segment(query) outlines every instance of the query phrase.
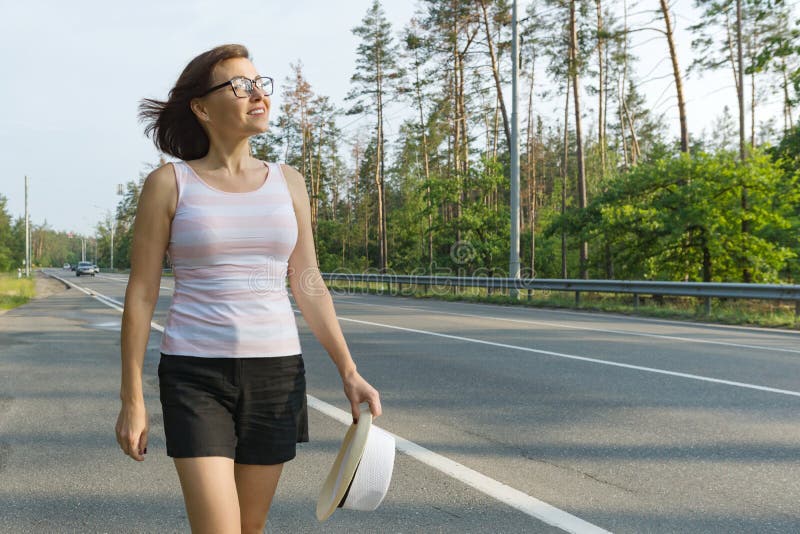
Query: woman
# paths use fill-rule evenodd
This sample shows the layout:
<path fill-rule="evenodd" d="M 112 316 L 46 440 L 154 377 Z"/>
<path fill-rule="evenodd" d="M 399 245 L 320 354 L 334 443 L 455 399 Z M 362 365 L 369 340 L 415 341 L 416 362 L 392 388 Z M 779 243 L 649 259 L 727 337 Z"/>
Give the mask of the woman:
<path fill-rule="evenodd" d="M 175 289 L 161 343 L 159 383 L 168 456 L 172 457 L 179 477 L 192 532 L 262 532 L 284 462 L 295 457 L 295 443 L 308 441 L 304 369 L 296 324 L 284 282 L 288 276 L 291 292 L 311 330 L 336 364 L 355 420 L 359 418 L 359 404 L 367 401 L 374 416 L 381 415 L 379 393 L 358 374 L 341 332 L 329 292 L 318 271 L 304 177 L 291 167 L 253 159 L 248 137 L 267 131 L 273 80 L 259 76 L 244 46 L 226 44 L 199 55 L 186 66 L 166 102 L 143 99 L 140 113 L 160 150 L 181 160 L 155 169 L 145 180 L 138 204 L 122 324 L 121 408 L 116 426 L 117 440 L 125 454 L 141 462 L 147 450 L 148 420 L 142 392 L 142 369 L 152 315 L 158 298 L 163 257 L 168 251 L 175 273 Z"/>

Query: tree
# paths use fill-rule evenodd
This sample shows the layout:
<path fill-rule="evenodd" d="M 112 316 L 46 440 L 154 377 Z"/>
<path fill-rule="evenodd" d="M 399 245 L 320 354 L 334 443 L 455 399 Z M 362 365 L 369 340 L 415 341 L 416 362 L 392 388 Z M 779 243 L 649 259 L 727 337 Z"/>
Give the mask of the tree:
<path fill-rule="evenodd" d="M 438 63 L 438 75 L 441 81 L 440 92 L 435 104 L 446 135 L 441 142 L 448 144 L 440 160 L 439 174 L 443 179 L 452 180 L 458 193 L 455 198 L 444 197 L 440 208 L 443 225 L 453 226 L 455 230 L 455 242 L 462 241 L 460 222 L 463 207 L 468 194 L 470 174 L 470 119 L 478 115 L 471 107 L 469 88 L 481 83 L 477 70 L 484 65 L 475 64 L 475 57 L 482 57 L 473 52 L 476 37 L 482 28 L 477 3 L 465 0 L 424 0 L 422 5 L 423 13 L 421 24 L 427 35 L 426 42 L 431 51 L 432 60 Z M 493 154 L 497 153 L 499 103 L 491 107 L 494 114 L 494 133 L 491 150 Z M 468 83 L 468 73 L 472 73 L 472 84 Z M 479 96 L 483 96 L 484 91 L 473 90 Z M 484 108 L 480 112 L 487 113 Z"/>
<path fill-rule="evenodd" d="M 416 131 L 416 137 L 420 138 L 425 184 L 425 191 L 427 218 L 427 241 L 428 263 L 429 273 L 433 268 L 434 249 L 433 212 L 430 187 L 431 173 L 430 163 L 431 157 L 431 148 L 429 144 L 428 125 L 428 114 L 425 109 L 426 97 L 430 97 L 423 92 L 432 84 L 433 76 L 423 76 L 421 71 L 430 57 L 427 50 L 418 20 L 414 17 L 405 32 L 403 40 L 406 56 L 412 69 L 413 77 L 409 83 L 413 90 L 407 93 L 417 110 L 419 122 L 416 129 L 412 128 L 408 130 L 409 134 Z"/>
<path fill-rule="evenodd" d="M 347 114 L 362 113 L 375 109 L 376 117 L 377 155 L 374 174 L 377 187 L 378 202 L 379 246 L 380 244 L 379 264 L 380 272 L 385 272 L 388 260 L 385 204 L 385 155 L 384 112 L 388 99 L 393 91 L 392 82 L 402 77 L 403 73 L 397 62 L 398 51 L 391 34 L 391 26 L 382 9 L 379 0 L 374 0 L 361 24 L 351 31 L 362 40 L 357 49 L 356 71 L 350 79 L 354 86 L 345 99 L 355 102 Z"/>
<path fill-rule="evenodd" d="M 489 21 L 489 17 L 486 4 L 487 0 L 479 0 L 486 39 L 487 46 L 491 63 L 492 74 L 495 82 L 497 100 L 502 114 L 503 124 L 508 152 L 511 153 L 511 139 L 510 124 L 503 94 L 500 67 L 497 55 L 495 52 L 495 48 Z"/>
<path fill-rule="evenodd" d="M 21 264 L 21 259 L 15 254 L 14 239 L 12 231 L 11 216 L 7 209 L 7 199 L 4 195 L 0 194 L 0 271 L 8 271 Z"/>
<path fill-rule="evenodd" d="M 130 256 L 133 239 L 134 222 L 138 205 L 138 200 L 146 174 L 143 172 L 138 181 L 131 180 L 126 183 L 122 199 L 118 203 L 116 211 L 117 230 L 115 234 L 115 267 L 123 268 L 130 268 Z"/>
<path fill-rule="evenodd" d="M 764 22 L 763 37 L 759 47 L 753 46 L 752 62 L 749 68 L 753 73 L 757 72 L 770 71 L 778 75 L 778 85 L 782 94 L 783 102 L 783 128 L 784 134 L 788 133 L 794 123 L 793 114 L 793 107 L 798 102 L 800 91 L 800 28 L 791 28 L 791 13 L 789 5 L 783 2 L 779 2 L 769 11 L 770 17 L 763 17 Z"/>
<path fill-rule="evenodd" d="M 681 151 L 685 153 L 689 152 L 689 135 L 688 130 L 682 79 L 674 38 L 672 23 L 668 5 L 666 0 L 659 0 L 661 12 L 666 28 L 664 34 L 667 40 L 672 66 L 674 79 L 678 103 L 681 137 Z"/>
<path fill-rule="evenodd" d="M 715 154 L 701 153 L 661 158 L 654 162 L 641 164 L 611 183 L 608 190 L 597 196 L 586 211 L 568 213 L 566 222 L 572 233 L 583 232 L 586 239 L 594 235 L 607 236 L 615 245 L 615 265 L 625 278 L 634 279 L 648 278 L 667 280 L 740 282 L 744 265 L 749 264 L 754 282 L 778 282 L 781 271 L 798 254 L 788 247 L 797 231 L 797 221 L 793 220 L 795 207 L 800 199 L 797 174 L 788 175 L 766 155 L 757 150 L 746 162 L 740 162 L 735 151 L 721 151 Z M 739 191 L 745 186 L 750 193 L 748 211 L 742 210 Z M 741 233 L 741 221 L 745 216 L 751 219 L 751 233 Z M 551 234 L 561 230 L 557 227 L 565 222 L 555 220 L 547 230 Z"/>
<path fill-rule="evenodd" d="M 587 202 L 585 166 L 581 119 L 581 113 L 579 83 L 579 67 L 583 60 L 578 51 L 578 33 L 576 15 L 576 0 L 569 0 L 570 19 L 570 67 L 569 67 L 573 90 L 576 139 L 576 153 L 578 176 L 578 194 L 579 208 L 582 210 L 586 208 Z M 588 243 L 585 239 L 580 245 L 580 278 L 588 278 Z"/>

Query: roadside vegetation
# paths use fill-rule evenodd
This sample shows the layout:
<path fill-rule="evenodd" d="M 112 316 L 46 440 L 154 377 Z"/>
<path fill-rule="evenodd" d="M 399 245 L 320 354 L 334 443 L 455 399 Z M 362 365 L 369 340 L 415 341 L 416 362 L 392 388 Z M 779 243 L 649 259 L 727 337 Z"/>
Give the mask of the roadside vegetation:
<path fill-rule="evenodd" d="M 470 302 L 475 302 L 541 308 L 564 309 L 579 311 L 597 311 L 645 317 L 760 327 L 800 329 L 800 324 L 795 315 L 795 304 L 789 302 L 755 301 L 736 299 L 712 299 L 710 313 L 706 315 L 703 300 L 690 297 L 652 296 L 640 296 L 637 307 L 633 295 L 621 295 L 581 292 L 580 304 L 576 305 L 574 293 L 538 290 L 528 296 L 527 291 L 521 291 L 517 300 L 496 289 L 491 295 L 484 288 L 412 287 L 405 285 L 401 293 L 394 286 L 391 291 L 384 284 L 368 283 L 345 283 L 328 281 L 327 284 L 332 294 L 359 293 Z"/>
<path fill-rule="evenodd" d="M 33 279 L 22 278 L 18 279 L 16 273 L 0 273 L 0 310 L 11 309 L 26 303 L 35 296 L 35 287 Z"/>

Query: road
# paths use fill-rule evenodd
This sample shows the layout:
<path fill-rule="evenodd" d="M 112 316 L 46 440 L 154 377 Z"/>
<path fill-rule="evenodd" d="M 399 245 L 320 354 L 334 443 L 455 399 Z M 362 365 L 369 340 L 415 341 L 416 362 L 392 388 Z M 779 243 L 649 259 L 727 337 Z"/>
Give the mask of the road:
<path fill-rule="evenodd" d="M 385 413 L 375 423 L 399 437 L 394 476 L 386 499 L 376 512 L 338 511 L 323 525 L 314 518 L 316 495 L 347 428 L 340 420 L 349 410 L 336 370 L 295 307 L 307 371 L 311 443 L 300 444 L 297 458 L 286 465 L 269 519 L 270 532 L 800 532 L 800 339 L 797 333 L 586 313 L 355 294 L 333 294 L 338 317 L 361 374 L 380 390 Z M 145 362 L 145 395 L 152 427 L 147 460 L 137 464 L 119 451 L 112 431 L 118 410 L 120 311 L 127 280 L 123 275 L 100 274 L 92 278 L 51 270 L 77 286 L 34 301 L 0 316 L 0 532 L 187 532 L 178 479 L 165 452 L 157 383 L 158 345 L 172 291 L 172 279 L 164 277 Z"/>

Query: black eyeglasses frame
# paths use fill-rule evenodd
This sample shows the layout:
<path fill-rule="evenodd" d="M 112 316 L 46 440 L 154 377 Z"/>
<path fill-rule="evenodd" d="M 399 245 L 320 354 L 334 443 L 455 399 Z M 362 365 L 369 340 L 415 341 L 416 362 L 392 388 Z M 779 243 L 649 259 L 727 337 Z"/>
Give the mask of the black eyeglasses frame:
<path fill-rule="evenodd" d="M 197 97 L 202 98 L 210 93 L 226 86 L 230 85 L 234 93 L 237 98 L 247 98 L 252 95 L 252 91 L 257 85 L 256 81 L 260 79 L 269 80 L 270 92 L 263 91 L 266 97 L 272 95 L 274 84 L 273 78 L 266 76 L 258 76 L 254 79 L 250 79 L 244 76 L 236 76 L 227 81 L 217 85 L 209 89 Z M 251 90 L 248 95 L 241 96 L 237 94 L 233 82 L 238 79 L 248 80 L 251 84 Z"/>

